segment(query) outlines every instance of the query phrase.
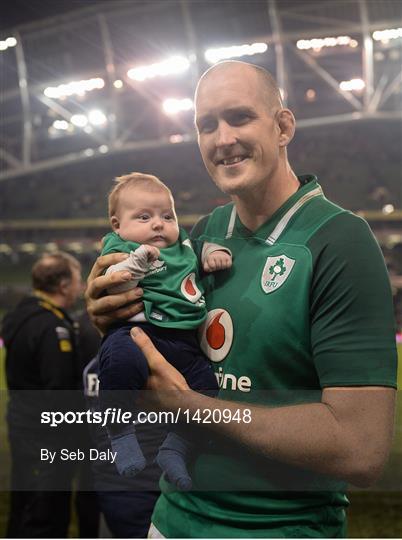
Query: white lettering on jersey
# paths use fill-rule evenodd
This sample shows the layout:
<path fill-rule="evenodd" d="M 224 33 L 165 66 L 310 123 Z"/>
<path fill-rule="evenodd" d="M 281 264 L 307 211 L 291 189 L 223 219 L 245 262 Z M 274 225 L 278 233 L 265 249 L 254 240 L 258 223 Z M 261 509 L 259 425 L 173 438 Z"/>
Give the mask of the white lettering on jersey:
<path fill-rule="evenodd" d="M 152 262 L 152 263 L 149 270 L 146 274 L 146 276 L 149 276 L 158 273 L 162 271 L 166 271 L 167 267 L 165 261 L 162 261 L 158 259 L 158 260 Z"/>
<path fill-rule="evenodd" d="M 87 384 L 85 394 L 90 397 L 95 397 L 99 395 L 99 379 L 97 373 L 87 373 Z"/>
<path fill-rule="evenodd" d="M 219 387 L 223 389 L 238 390 L 246 393 L 250 392 L 252 384 L 250 378 L 244 375 L 237 378 L 234 374 L 224 373 L 222 367 L 219 367 L 217 372 L 215 374 Z"/>

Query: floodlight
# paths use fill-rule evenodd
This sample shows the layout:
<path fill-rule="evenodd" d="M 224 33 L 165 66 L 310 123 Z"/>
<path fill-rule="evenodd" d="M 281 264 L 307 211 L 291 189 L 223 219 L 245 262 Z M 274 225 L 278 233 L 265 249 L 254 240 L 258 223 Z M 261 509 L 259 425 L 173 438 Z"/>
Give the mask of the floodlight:
<path fill-rule="evenodd" d="M 402 28 L 395 28 L 393 29 L 387 29 L 375 31 L 373 32 L 372 36 L 375 41 L 380 41 L 383 43 L 388 43 L 389 40 L 400 38 L 402 37 Z"/>
<path fill-rule="evenodd" d="M 31 254 L 37 251 L 37 245 L 34 243 L 30 242 L 26 242 L 19 245 L 19 251 L 24 253 Z"/>
<path fill-rule="evenodd" d="M 53 127 L 58 130 L 68 130 L 70 124 L 65 120 L 55 120 L 53 123 Z"/>
<path fill-rule="evenodd" d="M 91 110 L 88 115 L 88 119 L 91 124 L 95 126 L 99 126 L 104 124 L 108 121 L 104 113 L 100 110 Z"/>
<path fill-rule="evenodd" d="M 0 245 L 0 254 L 10 255 L 13 251 L 9 245 L 4 243 L 3 243 L 1 244 Z"/>
<path fill-rule="evenodd" d="M 123 86 L 123 81 L 118 79 L 119 80 L 115 80 L 113 84 L 116 89 L 121 89 Z"/>
<path fill-rule="evenodd" d="M 169 142 L 173 144 L 177 144 L 183 142 L 184 140 L 184 136 L 181 134 L 174 134 L 169 137 Z"/>
<path fill-rule="evenodd" d="M 49 242 L 44 245 L 45 250 L 49 252 L 53 251 L 57 251 L 58 249 L 58 245 L 54 242 Z"/>
<path fill-rule="evenodd" d="M 68 251 L 71 251 L 77 253 L 82 253 L 83 251 L 83 246 L 82 242 L 74 241 L 66 244 L 66 246 L 65 246 Z"/>
<path fill-rule="evenodd" d="M 91 91 L 95 89 L 100 89 L 104 87 L 105 83 L 102 78 L 93 78 L 88 80 L 74 81 L 54 87 L 47 87 L 44 91 L 45 96 L 52 98 L 62 98 L 73 95 L 84 96 L 86 92 Z"/>
<path fill-rule="evenodd" d="M 47 97 L 51 98 L 55 98 L 59 97 L 59 93 L 57 89 L 58 88 L 51 87 L 47 87 L 44 91 L 44 95 Z"/>
<path fill-rule="evenodd" d="M 7 47 L 13 47 L 17 45 L 17 41 L 15 37 L 8 37 L 5 41 Z"/>
<path fill-rule="evenodd" d="M 101 154 L 104 154 L 108 152 L 109 151 L 109 147 L 106 145 L 100 145 L 98 149 Z"/>
<path fill-rule="evenodd" d="M 87 125 L 88 121 L 88 119 L 86 115 L 80 114 L 73 114 L 70 119 L 71 123 L 77 127 L 84 127 Z"/>
<path fill-rule="evenodd" d="M 336 37 L 315 38 L 310 40 L 298 40 L 296 45 L 299 50 L 307 50 L 312 49 L 319 52 L 322 48 L 340 46 L 349 46 L 353 48 L 357 47 L 358 43 L 355 39 L 353 39 L 349 36 L 338 36 Z"/>
<path fill-rule="evenodd" d="M 362 79 L 356 78 L 357 79 L 352 79 L 348 81 L 342 81 L 339 85 L 340 89 L 344 91 L 359 91 L 364 89 L 365 87 L 365 83 Z"/>
<path fill-rule="evenodd" d="M 307 101 L 312 102 L 316 100 L 316 91 L 313 89 L 311 88 L 307 90 L 305 94 L 305 97 Z"/>
<path fill-rule="evenodd" d="M 9 37 L 5 39 L 7 40 L 1 40 L 0 43 L 0 51 L 5 51 L 7 48 L 16 46 L 17 42 L 16 38 L 14 37 Z"/>
<path fill-rule="evenodd" d="M 178 99 L 174 99 L 166 99 L 163 103 L 163 110 L 168 114 L 176 114 L 182 111 L 187 111 L 192 110 L 194 106 L 193 102 L 190 98 Z"/>
<path fill-rule="evenodd" d="M 393 213 L 395 209 L 393 205 L 391 204 L 387 204 L 383 206 L 382 210 L 383 214 L 387 215 Z"/>
<path fill-rule="evenodd" d="M 138 81 L 143 81 L 149 78 L 152 78 L 160 76 L 165 76 L 182 73 L 188 69 L 190 65 L 190 62 L 188 58 L 181 56 L 174 56 L 164 61 L 146 66 L 142 66 L 130 69 L 127 73 L 127 76 L 132 79 Z"/>
<path fill-rule="evenodd" d="M 221 60 L 238 57 L 246 56 L 250 56 L 256 54 L 265 53 L 269 46 L 265 43 L 254 43 L 250 44 L 237 45 L 219 48 L 211 48 L 207 50 L 204 54 L 206 60 L 210 63 L 215 63 Z"/>

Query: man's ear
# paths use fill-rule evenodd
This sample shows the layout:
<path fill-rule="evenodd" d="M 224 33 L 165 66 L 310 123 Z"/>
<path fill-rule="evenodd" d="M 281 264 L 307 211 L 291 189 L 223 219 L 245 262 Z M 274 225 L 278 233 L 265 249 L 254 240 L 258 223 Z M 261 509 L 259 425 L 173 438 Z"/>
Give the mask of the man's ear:
<path fill-rule="evenodd" d="M 114 231 L 118 230 L 120 226 L 119 222 L 119 218 L 118 220 L 117 216 L 112 216 L 110 220 L 112 227 Z"/>
<path fill-rule="evenodd" d="M 60 295 L 66 296 L 67 295 L 71 284 L 71 280 L 66 278 L 65 278 L 61 280 L 58 287 L 58 291 Z"/>
<path fill-rule="evenodd" d="M 279 142 L 279 147 L 286 147 L 290 142 L 293 138 L 295 131 L 296 123 L 295 118 L 292 112 L 288 109 L 280 109 L 276 114 L 278 125 L 280 129 Z"/>

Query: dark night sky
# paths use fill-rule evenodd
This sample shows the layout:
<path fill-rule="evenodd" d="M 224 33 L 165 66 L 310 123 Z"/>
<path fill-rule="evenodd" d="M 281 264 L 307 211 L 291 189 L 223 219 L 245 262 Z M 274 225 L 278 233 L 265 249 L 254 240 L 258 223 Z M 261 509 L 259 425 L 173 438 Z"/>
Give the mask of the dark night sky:
<path fill-rule="evenodd" d="M 61 14 L 96 4 L 98 0 L 3 0 L 1 3 L 0 26 L 0 30 L 8 29 L 18 25 L 24 24 L 40 20 L 49 17 Z"/>

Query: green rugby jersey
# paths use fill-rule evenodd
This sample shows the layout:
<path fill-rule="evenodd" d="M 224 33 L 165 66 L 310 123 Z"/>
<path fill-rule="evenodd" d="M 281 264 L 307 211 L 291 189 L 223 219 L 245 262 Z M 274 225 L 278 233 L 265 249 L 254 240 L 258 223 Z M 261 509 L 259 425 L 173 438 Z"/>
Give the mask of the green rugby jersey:
<path fill-rule="evenodd" d="M 216 242 L 229 248 L 234 256 L 231 270 L 207 275 L 204 280 L 208 314 L 201 336 L 201 346 L 213 363 L 220 386 L 220 398 L 229 400 L 274 405 L 319 401 L 323 387 L 369 385 L 396 386 L 396 349 L 391 294 L 386 268 L 379 247 L 365 221 L 328 201 L 314 177 L 300 177 L 301 187 L 269 220 L 253 233 L 242 225 L 232 204 L 218 208 L 194 229 L 199 242 Z M 205 445 L 196 458 L 191 471 L 195 490 L 190 493 L 173 492 L 170 485 L 162 479 L 162 493 L 152 517 L 156 527 L 167 537 L 336 537 L 345 535 L 345 509 L 348 504 L 343 483 L 318 474 L 264 458 L 237 446 L 234 440 L 219 445 L 215 440 Z"/>
<path fill-rule="evenodd" d="M 145 316 L 147 321 L 158 326 L 169 328 L 197 329 L 207 316 L 203 289 L 198 277 L 198 261 L 190 240 L 184 230 L 180 229 L 179 239 L 174 245 L 160 249 L 160 256 L 151 266 L 149 271 L 140 283 L 144 291 L 143 298 Z M 105 235 L 102 255 L 118 252 L 129 253 L 136 250 L 141 244 L 124 240 L 115 231 Z"/>

